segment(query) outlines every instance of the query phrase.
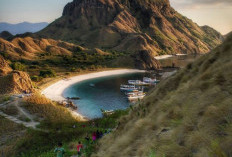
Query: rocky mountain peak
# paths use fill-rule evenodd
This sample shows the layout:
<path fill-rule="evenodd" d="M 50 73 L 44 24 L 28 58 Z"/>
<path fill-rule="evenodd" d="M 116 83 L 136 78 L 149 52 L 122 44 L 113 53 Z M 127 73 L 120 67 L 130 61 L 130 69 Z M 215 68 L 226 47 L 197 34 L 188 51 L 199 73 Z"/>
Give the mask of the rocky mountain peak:
<path fill-rule="evenodd" d="M 55 21 L 46 28 L 40 32 L 38 34 L 46 37 L 68 41 L 75 41 L 86 47 L 113 50 L 121 52 L 130 52 L 137 58 L 141 51 L 142 52 L 151 58 L 158 55 L 165 54 L 171 54 L 182 53 L 186 54 L 195 53 L 206 53 L 222 42 L 222 38 L 221 34 L 212 29 L 199 26 L 191 20 L 183 16 L 174 10 L 170 5 L 169 0 L 75 0 L 72 2 L 67 4 L 64 9 L 62 17 Z M 140 57 L 141 65 L 150 64 Z"/>

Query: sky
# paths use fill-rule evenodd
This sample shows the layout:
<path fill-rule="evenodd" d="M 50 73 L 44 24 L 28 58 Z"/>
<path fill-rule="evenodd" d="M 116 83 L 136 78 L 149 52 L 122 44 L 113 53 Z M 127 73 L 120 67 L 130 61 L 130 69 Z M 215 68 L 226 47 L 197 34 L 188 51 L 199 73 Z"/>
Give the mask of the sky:
<path fill-rule="evenodd" d="M 183 15 L 191 19 L 199 25 L 209 25 L 223 34 L 225 34 L 232 31 L 232 0 L 170 0 L 172 6 L 179 12 Z M 73 0 L 0 0 L 0 22 L 18 23 L 26 21 L 29 22 L 51 22 L 58 18 L 62 15 L 63 8 L 67 3 Z"/>

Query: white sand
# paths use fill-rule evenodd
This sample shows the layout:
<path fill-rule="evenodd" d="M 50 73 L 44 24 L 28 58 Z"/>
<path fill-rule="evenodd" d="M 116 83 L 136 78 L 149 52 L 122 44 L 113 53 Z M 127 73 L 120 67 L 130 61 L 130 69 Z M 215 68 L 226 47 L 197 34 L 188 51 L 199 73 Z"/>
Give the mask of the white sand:
<path fill-rule="evenodd" d="M 74 84 L 85 80 L 101 77 L 114 75 L 125 74 L 134 73 L 145 72 L 144 70 L 130 69 L 121 69 L 119 70 L 114 70 L 98 72 L 90 73 L 77 76 L 69 78 L 70 79 L 64 79 L 53 84 L 45 89 L 41 92 L 43 94 L 48 98 L 55 101 L 62 101 L 66 99 L 63 97 L 63 93 L 65 89 Z"/>
<path fill-rule="evenodd" d="M 174 56 L 172 55 L 163 55 L 159 56 L 153 57 L 158 60 L 166 59 Z"/>
<path fill-rule="evenodd" d="M 113 70 L 107 71 L 97 72 L 86 74 L 81 75 L 69 78 L 70 79 L 64 79 L 57 82 L 48 87 L 41 92 L 41 94 L 45 95 L 48 98 L 54 101 L 56 101 L 60 102 L 64 100 L 66 100 L 64 96 L 63 95 L 64 90 L 74 84 L 85 80 L 101 77 L 108 76 L 123 74 L 135 73 L 144 72 L 145 72 L 145 70 L 129 69 L 121 69 L 119 70 Z M 81 115 L 80 116 L 81 118 Z"/>
<path fill-rule="evenodd" d="M 186 56 L 188 54 L 174 54 L 177 56 Z"/>

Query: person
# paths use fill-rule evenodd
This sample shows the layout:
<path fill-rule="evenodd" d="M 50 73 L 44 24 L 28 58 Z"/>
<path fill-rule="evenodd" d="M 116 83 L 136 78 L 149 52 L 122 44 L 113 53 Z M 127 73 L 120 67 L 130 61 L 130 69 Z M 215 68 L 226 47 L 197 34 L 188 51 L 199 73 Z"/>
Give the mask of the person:
<path fill-rule="evenodd" d="M 84 141 L 84 148 L 87 148 L 88 144 L 89 146 L 90 140 L 89 135 L 87 134 Z"/>
<path fill-rule="evenodd" d="M 83 146 L 81 142 L 79 140 L 77 147 L 78 157 L 81 156 L 81 152 L 83 148 Z"/>
<path fill-rule="evenodd" d="M 87 134 L 85 138 L 85 140 L 89 142 L 90 138 L 88 134 Z"/>
<path fill-rule="evenodd" d="M 96 133 L 96 138 L 99 139 L 100 137 L 100 133 L 98 129 Z"/>
<path fill-rule="evenodd" d="M 93 132 L 92 134 L 92 138 L 93 142 L 95 142 L 97 137 L 96 132 Z"/>
<path fill-rule="evenodd" d="M 54 151 L 57 155 L 57 157 L 63 157 L 65 152 L 64 148 L 62 148 L 62 143 L 60 142 L 59 141 L 58 145 L 57 149 L 56 147 Z"/>

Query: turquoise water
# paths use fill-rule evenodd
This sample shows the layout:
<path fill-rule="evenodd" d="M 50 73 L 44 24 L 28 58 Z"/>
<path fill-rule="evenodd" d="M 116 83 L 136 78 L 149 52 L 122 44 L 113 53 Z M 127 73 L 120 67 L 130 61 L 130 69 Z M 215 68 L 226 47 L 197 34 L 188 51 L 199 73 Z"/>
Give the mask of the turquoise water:
<path fill-rule="evenodd" d="M 103 116 L 102 115 L 101 109 L 106 110 L 111 110 L 126 109 L 128 108 L 130 104 L 124 94 L 120 90 L 120 85 L 123 84 L 127 84 L 128 79 L 140 79 L 142 80 L 144 76 L 149 76 L 149 74 L 142 73 L 132 74 L 111 76 L 92 79 L 83 81 L 73 85 L 68 88 L 64 91 L 64 96 L 67 97 L 80 97 L 80 100 L 74 100 L 73 102 L 77 105 L 78 109 L 78 113 L 79 113 L 86 117 L 91 119 L 95 118 L 99 118 Z"/>

